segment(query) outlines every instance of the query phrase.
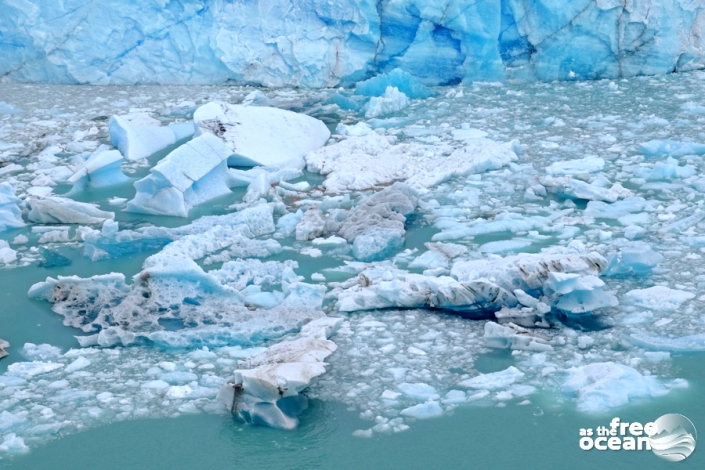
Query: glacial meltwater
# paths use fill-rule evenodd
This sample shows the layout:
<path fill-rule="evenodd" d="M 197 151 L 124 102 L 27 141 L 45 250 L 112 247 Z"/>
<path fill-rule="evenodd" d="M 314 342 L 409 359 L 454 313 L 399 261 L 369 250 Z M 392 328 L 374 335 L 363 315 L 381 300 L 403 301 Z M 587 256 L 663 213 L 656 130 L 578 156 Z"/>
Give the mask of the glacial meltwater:
<path fill-rule="evenodd" d="M 402 75 L 388 75 L 380 89 L 274 89 L 228 86 L 75 86 L 0 84 L 0 337 L 10 343 L 0 364 L 0 469 L 139 468 L 406 468 L 614 468 L 655 469 L 671 465 L 649 451 L 581 450 L 581 431 L 620 422 L 646 424 L 669 412 L 683 415 L 704 431 L 705 349 L 705 72 L 611 80 L 520 84 L 484 83 L 427 88 Z M 705 456 L 697 451 L 678 466 L 702 469 Z"/>

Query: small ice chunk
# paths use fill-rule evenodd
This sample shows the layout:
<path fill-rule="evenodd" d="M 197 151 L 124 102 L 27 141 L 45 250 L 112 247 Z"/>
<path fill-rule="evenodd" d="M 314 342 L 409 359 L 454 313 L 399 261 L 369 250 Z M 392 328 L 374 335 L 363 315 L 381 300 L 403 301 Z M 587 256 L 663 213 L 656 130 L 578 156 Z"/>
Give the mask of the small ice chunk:
<path fill-rule="evenodd" d="M 399 415 L 420 419 L 426 419 L 440 416 L 443 414 L 443 410 L 440 404 L 436 401 L 428 401 L 428 402 L 416 405 L 403 409 Z"/>
<path fill-rule="evenodd" d="M 436 388 L 424 383 L 402 383 L 397 386 L 398 390 L 406 396 L 414 400 L 423 401 L 439 397 Z"/>
<path fill-rule="evenodd" d="M 556 176 L 577 175 L 588 173 L 595 173 L 603 169 L 605 165 L 605 160 L 599 157 L 591 156 L 580 159 L 566 161 L 554 162 L 546 168 L 546 172 L 550 175 Z"/>
<path fill-rule="evenodd" d="M 81 370 L 88 367 L 92 362 L 84 357 L 79 357 L 66 367 L 65 370 L 68 374 L 76 371 Z"/>
<path fill-rule="evenodd" d="M 458 385 L 465 388 L 469 388 L 487 390 L 494 390 L 506 387 L 513 384 L 517 381 L 522 379 L 525 374 L 513 366 L 511 366 L 504 370 L 496 372 L 484 374 L 481 374 L 477 376 L 460 382 Z"/>

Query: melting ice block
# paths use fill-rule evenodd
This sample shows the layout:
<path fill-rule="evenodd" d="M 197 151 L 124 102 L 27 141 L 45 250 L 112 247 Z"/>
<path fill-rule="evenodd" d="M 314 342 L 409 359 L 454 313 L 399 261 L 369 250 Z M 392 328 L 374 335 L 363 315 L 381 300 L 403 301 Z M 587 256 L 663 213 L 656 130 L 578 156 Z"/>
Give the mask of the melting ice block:
<path fill-rule="evenodd" d="M 493 322 L 488 322 L 485 324 L 484 335 L 485 341 L 488 347 L 500 349 L 525 350 L 538 351 L 548 351 L 553 349 L 547 340 L 531 334 L 526 329 L 511 323 L 504 325 L 500 325 Z"/>
<path fill-rule="evenodd" d="M 21 215 L 22 213 L 18 205 L 20 200 L 15 195 L 14 188 L 7 182 L 0 182 L 0 232 L 2 232 L 14 228 L 20 228 L 25 226 Z"/>
<path fill-rule="evenodd" d="M 150 175 L 136 182 L 135 187 L 137 191 L 135 198 L 128 202 L 126 211 L 159 215 L 171 215 L 185 217 L 193 206 L 223 195 L 230 193 L 227 160 L 231 153 L 222 141 L 211 134 L 203 134 L 174 150 L 150 170 Z"/>
<path fill-rule="evenodd" d="M 330 136 L 330 132 L 323 122 L 306 115 L 271 107 L 261 106 L 255 107 L 229 104 L 218 102 L 212 102 L 198 108 L 194 114 L 194 120 L 202 133 L 210 133 L 220 138 L 226 145 L 232 155 L 228 160 L 228 166 L 288 166 L 299 168 L 303 166 L 302 159 L 305 154 L 323 146 Z"/>
<path fill-rule="evenodd" d="M 92 334 L 80 338 L 83 345 L 109 346 L 148 342 L 165 347 L 189 347 L 195 345 L 253 345 L 295 331 L 308 321 L 322 316 L 321 307 L 326 288 L 320 285 L 304 284 L 294 272 L 295 262 L 263 262 L 253 259 L 224 262 L 220 269 L 206 271 L 195 261 L 221 251 L 242 240 L 274 231 L 271 208 L 267 204 L 238 213 L 201 218 L 188 226 L 163 233 L 176 239 L 145 260 L 142 270 L 129 285 L 121 272 L 84 279 L 75 276 L 52 278 L 32 286 L 28 296 L 53 302 L 53 310 L 64 317 L 64 323 Z"/>
<path fill-rule="evenodd" d="M 232 412 L 251 423 L 292 430 L 298 423 L 297 415 L 307 407 L 307 399 L 299 394 L 304 389 L 308 387 L 312 379 L 325 373 L 325 359 L 337 349 L 336 344 L 328 339 L 342 323 L 342 318 L 323 317 L 308 323 L 296 339 L 275 344 L 262 353 L 239 362 L 238 368 L 221 388 L 218 397 Z"/>
<path fill-rule="evenodd" d="M 437 308 L 472 313 L 500 310 L 504 305 L 514 306 L 518 304 L 513 295 L 490 282 L 483 279 L 469 282 L 460 282 L 448 276 L 426 276 L 399 270 L 389 266 L 379 266 L 366 269 L 355 279 L 351 279 L 329 294 L 338 298 L 335 307 L 338 311 L 348 312 L 388 308 Z"/>
<path fill-rule="evenodd" d="M 310 153 L 305 157 L 308 171 L 326 176 L 324 186 L 328 192 L 335 193 L 357 190 L 363 190 L 388 185 L 396 181 L 401 181 L 418 190 L 422 191 L 455 177 L 465 176 L 498 169 L 508 165 L 517 159 L 516 151 L 518 147 L 516 142 L 499 143 L 483 139 L 476 139 L 440 158 L 436 155 L 429 156 L 424 146 L 416 143 L 395 144 L 395 140 L 375 133 L 362 136 L 352 136 L 340 142 L 332 144 Z"/>
<path fill-rule="evenodd" d="M 566 378 L 563 384 L 564 392 L 575 398 L 578 411 L 589 413 L 603 413 L 614 407 L 625 405 L 632 401 L 642 398 L 659 397 L 667 394 L 669 390 L 655 377 L 643 375 L 631 367 L 613 362 L 600 362 L 568 369 Z"/>
<path fill-rule="evenodd" d="M 639 151 L 644 155 L 648 157 L 660 157 L 669 156 L 678 158 L 688 155 L 705 155 L 705 144 L 690 142 L 684 142 L 669 140 L 652 140 L 639 145 Z"/>
<path fill-rule="evenodd" d="M 84 203 L 78 202 L 68 198 L 58 197 L 53 197 L 28 199 L 28 204 L 30 208 L 28 219 L 33 222 L 49 224 L 65 223 L 86 224 L 99 224 L 108 219 L 114 219 L 114 213 L 100 210 L 95 204 Z"/>
<path fill-rule="evenodd" d="M 567 176 L 578 175 L 588 173 L 594 173 L 603 169 L 605 165 L 605 160 L 599 157 L 590 156 L 585 158 L 566 161 L 562 161 L 553 163 L 546 168 L 546 173 L 553 176 Z"/>
<path fill-rule="evenodd" d="M 612 203 L 616 201 L 633 195 L 631 191 L 627 190 L 617 183 L 608 189 L 591 184 L 569 177 L 561 177 L 557 178 L 547 177 L 541 179 L 541 183 L 551 192 L 563 197 L 582 200 L 601 201 Z"/>
<path fill-rule="evenodd" d="M 363 109 L 366 118 L 372 118 L 400 111 L 409 106 L 410 102 L 408 98 L 404 93 L 399 91 L 396 87 L 388 86 L 384 94 L 378 97 L 372 97 Z"/>
<path fill-rule="evenodd" d="M 507 387 L 522 379 L 526 375 L 514 366 L 510 366 L 509 368 L 501 371 L 479 375 L 475 377 L 462 381 L 457 385 L 467 388 L 487 390 L 493 390 Z"/>
<path fill-rule="evenodd" d="M 121 166 L 123 159 L 123 155 L 118 150 L 104 151 L 93 153 L 81 168 L 72 176 L 67 181 L 75 185 L 71 192 L 83 190 L 86 187 L 98 188 L 116 185 L 127 181 L 130 179 L 122 173 Z"/>
<path fill-rule="evenodd" d="M 0 240 L 0 264 L 8 264 L 13 262 L 17 260 L 17 252 L 10 247 L 7 241 L 3 240 Z"/>
<path fill-rule="evenodd" d="M 195 128 L 193 122 L 186 122 L 173 124 L 166 126 L 161 126 L 159 121 L 152 118 L 146 113 L 140 113 L 122 116 L 112 116 L 108 125 L 111 142 L 117 148 L 127 160 L 136 160 L 148 157 L 194 134 Z"/>
<path fill-rule="evenodd" d="M 376 193 L 371 196 L 350 211 L 337 229 L 337 233 L 353 245 L 353 255 L 357 259 L 363 261 L 371 261 L 383 259 L 402 246 L 404 241 L 406 219 L 415 211 L 417 200 L 417 193 L 408 186 L 402 183 L 396 183 L 390 187 Z"/>
<path fill-rule="evenodd" d="M 655 310 L 664 311 L 674 311 L 679 308 L 681 304 L 696 297 L 693 293 L 661 286 L 656 286 L 644 289 L 635 289 L 626 293 L 624 297 L 626 302 L 630 304 Z"/>

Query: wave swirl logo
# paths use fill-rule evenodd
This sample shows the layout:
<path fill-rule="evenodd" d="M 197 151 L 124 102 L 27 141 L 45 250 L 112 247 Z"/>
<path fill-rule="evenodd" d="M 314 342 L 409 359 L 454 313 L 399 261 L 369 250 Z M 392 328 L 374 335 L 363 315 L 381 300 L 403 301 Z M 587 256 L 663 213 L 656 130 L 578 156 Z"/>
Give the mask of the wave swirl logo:
<path fill-rule="evenodd" d="M 677 414 L 666 414 L 657 419 L 654 423 L 657 429 L 649 437 L 651 447 L 653 452 L 660 457 L 669 461 L 682 461 L 691 455 L 695 450 L 697 438 L 697 433 L 695 427 L 691 421 L 683 415 Z"/>

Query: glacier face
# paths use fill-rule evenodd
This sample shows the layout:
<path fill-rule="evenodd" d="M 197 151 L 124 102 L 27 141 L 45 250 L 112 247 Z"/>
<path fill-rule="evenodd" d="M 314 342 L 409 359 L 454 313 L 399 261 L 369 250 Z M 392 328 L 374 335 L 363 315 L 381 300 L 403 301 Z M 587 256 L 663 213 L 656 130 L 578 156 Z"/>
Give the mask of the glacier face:
<path fill-rule="evenodd" d="M 113 84 L 201 84 L 230 82 L 249 85 L 323 87 L 347 85 L 400 67 L 430 85 L 454 84 L 467 81 L 597 79 L 700 69 L 705 65 L 702 42 L 705 24 L 702 0 L 503 0 L 472 2 L 457 0 L 245 0 L 241 1 L 221 0 L 148 0 L 136 3 L 113 0 L 66 0 L 58 3 L 35 0 L 0 0 L 0 76 L 4 80 L 28 82 Z"/>

